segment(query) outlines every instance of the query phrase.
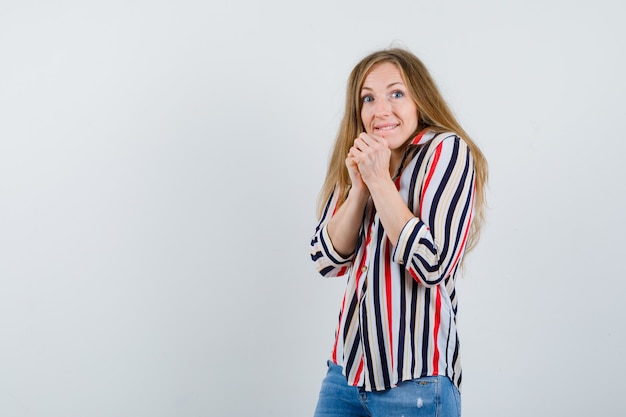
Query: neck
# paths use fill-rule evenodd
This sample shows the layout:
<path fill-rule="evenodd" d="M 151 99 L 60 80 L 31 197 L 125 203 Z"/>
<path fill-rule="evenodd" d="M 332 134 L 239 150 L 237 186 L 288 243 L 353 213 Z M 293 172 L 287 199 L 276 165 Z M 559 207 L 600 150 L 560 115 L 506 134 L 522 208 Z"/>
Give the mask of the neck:
<path fill-rule="evenodd" d="M 402 158 L 403 152 L 397 151 L 392 151 L 390 159 L 389 170 L 390 168 L 390 174 L 392 178 L 395 176 L 400 164 L 402 160 Z"/>

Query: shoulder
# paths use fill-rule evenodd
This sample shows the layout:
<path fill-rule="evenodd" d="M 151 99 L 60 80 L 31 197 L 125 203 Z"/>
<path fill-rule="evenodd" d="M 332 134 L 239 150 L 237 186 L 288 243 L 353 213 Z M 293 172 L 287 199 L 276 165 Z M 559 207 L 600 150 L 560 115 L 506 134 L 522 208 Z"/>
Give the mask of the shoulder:
<path fill-rule="evenodd" d="M 468 143 L 456 133 L 450 131 L 438 132 L 431 130 L 426 130 L 422 132 L 413 140 L 412 145 L 417 147 L 420 151 L 431 155 L 437 151 L 437 149 L 441 150 L 443 148 L 457 148 L 460 150 L 465 151 L 469 149 Z"/>

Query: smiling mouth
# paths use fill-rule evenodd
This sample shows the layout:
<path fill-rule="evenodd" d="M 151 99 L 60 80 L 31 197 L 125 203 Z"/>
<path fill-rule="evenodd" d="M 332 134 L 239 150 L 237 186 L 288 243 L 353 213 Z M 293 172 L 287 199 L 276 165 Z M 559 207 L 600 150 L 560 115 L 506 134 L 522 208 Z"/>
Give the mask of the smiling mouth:
<path fill-rule="evenodd" d="M 387 131 L 392 130 L 398 127 L 400 125 L 398 124 L 393 124 L 391 125 L 387 125 L 376 127 L 375 126 L 375 130 L 382 131 Z"/>

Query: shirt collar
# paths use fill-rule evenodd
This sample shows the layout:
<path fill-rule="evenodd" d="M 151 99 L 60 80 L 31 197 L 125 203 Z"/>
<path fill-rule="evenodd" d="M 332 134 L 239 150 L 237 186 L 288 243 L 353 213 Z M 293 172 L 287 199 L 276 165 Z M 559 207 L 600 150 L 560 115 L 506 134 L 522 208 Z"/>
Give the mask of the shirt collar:
<path fill-rule="evenodd" d="M 415 146 L 424 144 L 428 142 L 433 139 L 436 135 L 436 133 L 431 130 L 427 128 L 425 128 L 414 137 L 410 143 L 411 145 L 415 145 Z"/>

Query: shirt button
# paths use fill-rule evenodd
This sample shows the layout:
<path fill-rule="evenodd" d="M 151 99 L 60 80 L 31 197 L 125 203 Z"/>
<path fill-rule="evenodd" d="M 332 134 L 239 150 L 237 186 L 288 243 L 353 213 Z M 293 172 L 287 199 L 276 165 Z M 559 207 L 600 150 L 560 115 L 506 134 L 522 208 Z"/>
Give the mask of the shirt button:
<path fill-rule="evenodd" d="M 363 273 L 365 273 L 367 270 L 367 266 L 362 266 L 361 271 Z"/>

